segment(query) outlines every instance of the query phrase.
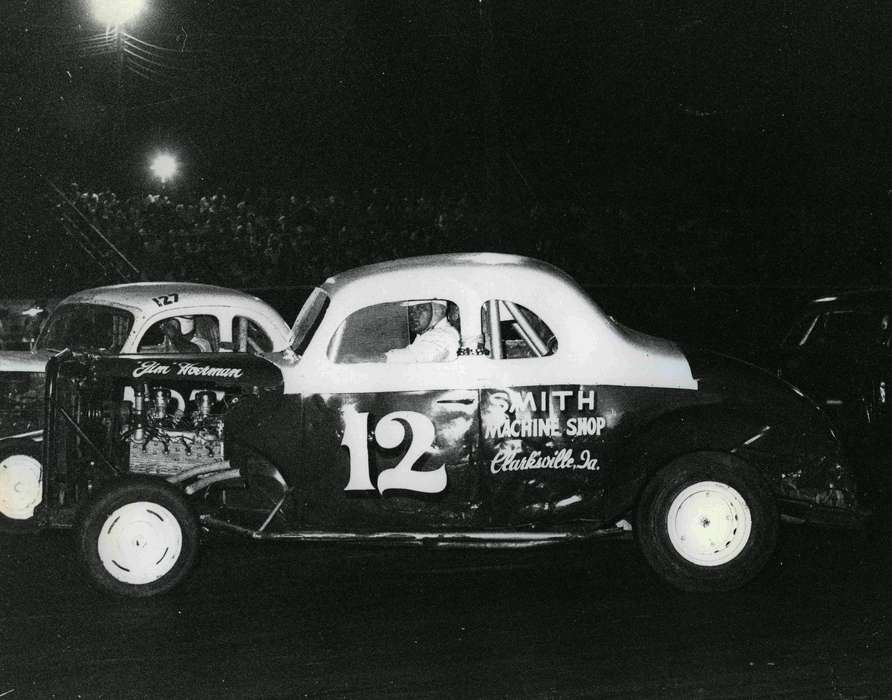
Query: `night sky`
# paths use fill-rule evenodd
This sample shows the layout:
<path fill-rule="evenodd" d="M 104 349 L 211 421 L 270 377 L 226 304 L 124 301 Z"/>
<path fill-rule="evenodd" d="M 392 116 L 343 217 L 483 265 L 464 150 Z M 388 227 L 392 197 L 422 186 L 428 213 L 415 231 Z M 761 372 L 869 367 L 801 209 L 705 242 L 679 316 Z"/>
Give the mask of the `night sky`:
<path fill-rule="evenodd" d="M 146 160 L 161 145 L 177 150 L 185 166 L 181 186 L 196 191 L 264 185 L 274 188 L 347 188 L 380 185 L 486 192 L 494 208 L 570 201 L 604 209 L 623 208 L 643 217 L 669 217 L 674 222 L 707 215 L 770 247 L 805 218 L 840 218 L 840 230 L 852 228 L 851 218 L 869 221 L 870 234 L 855 246 L 864 256 L 874 255 L 892 221 L 890 201 L 890 7 L 879 2 L 622 2 L 422 1 L 236 2 L 149 0 L 147 10 L 130 25 L 123 94 L 126 119 L 118 145 L 113 138 L 116 99 L 115 56 L 84 0 L 41 2 L 10 0 L 0 8 L 0 33 L 4 48 L 2 135 L 9 254 L 28 255 L 32 240 L 19 236 L 34 215 L 35 174 L 123 192 L 147 188 Z M 824 248 L 860 234 L 848 232 L 835 239 L 825 226 L 818 240 L 787 240 L 777 255 L 806 244 Z"/>

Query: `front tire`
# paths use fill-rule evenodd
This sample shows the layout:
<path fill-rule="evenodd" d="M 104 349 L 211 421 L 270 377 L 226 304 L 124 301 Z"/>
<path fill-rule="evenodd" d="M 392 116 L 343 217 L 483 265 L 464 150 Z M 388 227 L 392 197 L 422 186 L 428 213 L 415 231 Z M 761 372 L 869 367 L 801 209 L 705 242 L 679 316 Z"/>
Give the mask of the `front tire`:
<path fill-rule="evenodd" d="M 774 551 L 777 539 L 778 515 L 772 494 L 758 475 L 745 463 L 730 460 L 725 454 L 698 453 L 678 459 L 657 473 L 645 488 L 638 506 L 636 531 L 638 543 L 645 558 L 658 575 L 673 586 L 686 591 L 729 591 L 743 586 L 760 572 Z"/>
<path fill-rule="evenodd" d="M 183 580 L 192 568 L 197 554 L 199 525 L 196 517 L 185 497 L 180 491 L 162 481 L 148 477 L 114 481 L 87 505 L 81 516 L 77 529 L 80 554 L 88 573 L 95 584 L 106 592 L 127 597 L 147 597 L 167 592 Z"/>

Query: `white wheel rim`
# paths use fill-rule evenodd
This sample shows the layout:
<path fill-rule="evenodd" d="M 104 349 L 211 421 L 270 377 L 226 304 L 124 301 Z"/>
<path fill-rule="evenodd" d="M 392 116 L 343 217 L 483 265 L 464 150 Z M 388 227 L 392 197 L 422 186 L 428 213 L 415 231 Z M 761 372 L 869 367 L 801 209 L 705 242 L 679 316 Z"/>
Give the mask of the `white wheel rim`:
<path fill-rule="evenodd" d="M 179 523 L 170 511 L 157 503 L 147 502 L 133 502 L 120 507 L 107 517 L 98 538 L 98 555 L 105 569 L 114 578 L 127 584 L 141 585 L 154 582 L 169 572 L 179 559 L 182 548 L 182 530 Z"/>
<path fill-rule="evenodd" d="M 8 518 L 18 520 L 27 520 L 33 517 L 35 508 L 42 501 L 42 466 L 38 460 L 28 455 L 20 454 L 8 456 L 0 462 L 0 514 Z"/>
<path fill-rule="evenodd" d="M 702 566 L 719 566 L 734 560 L 741 552 L 749 540 L 752 528 L 752 517 L 745 500 L 738 491 L 726 484 L 712 481 L 704 481 L 690 485 L 675 497 L 669 509 L 667 526 L 669 538 L 676 551 L 687 561 Z"/>

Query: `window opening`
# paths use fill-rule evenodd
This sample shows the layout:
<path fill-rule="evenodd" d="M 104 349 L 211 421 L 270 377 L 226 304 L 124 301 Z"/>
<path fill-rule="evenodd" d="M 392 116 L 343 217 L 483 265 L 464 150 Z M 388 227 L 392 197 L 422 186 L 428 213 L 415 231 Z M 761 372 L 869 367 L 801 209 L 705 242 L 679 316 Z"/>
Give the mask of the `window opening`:
<path fill-rule="evenodd" d="M 508 359 L 550 356 L 556 352 L 558 343 L 550 328 L 532 311 L 514 302 L 505 300 L 488 300 L 481 310 L 484 333 L 484 347 L 490 352 L 492 359 Z"/>

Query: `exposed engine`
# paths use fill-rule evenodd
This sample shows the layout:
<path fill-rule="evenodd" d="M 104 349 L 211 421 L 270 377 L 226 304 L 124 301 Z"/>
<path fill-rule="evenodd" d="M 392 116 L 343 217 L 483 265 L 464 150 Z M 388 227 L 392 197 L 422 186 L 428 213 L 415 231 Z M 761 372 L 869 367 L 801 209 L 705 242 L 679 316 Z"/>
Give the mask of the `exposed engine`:
<path fill-rule="evenodd" d="M 220 517 L 254 525 L 259 517 L 266 518 L 272 506 L 263 484 L 256 489 L 233 463 L 224 444 L 224 428 L 239 403 L 249 402 L 264 392 L 282 393 L 282 374 L 278 367 L 264 358 L 238 353 L 218 353 L 199 363 L 167 357 L 89 355 L 65 351 L 49 360 L 46 375 L 46 423 L 41 450 L 52 470 L 44 472 L 41 490 L 48 520 L 61 527 L 72 526 L 82 505 L 97 491 L 127 472 L 164 481 L 196 499 L 192 503 L 203 513 L 212 512 Z"/>
<path fill-rule="evenodd" d="M 194 390 L 188 397 L 168 388 L 139 386 L 132 390 L 132 407 L 131 420 L 125 436 L 129 444 L 129 468 L 131 472 L 164 476 L 174 476 L 197 467 L 224 467 L 223 448 L 223 414 L 226 402 L 222 391 Z"/>

